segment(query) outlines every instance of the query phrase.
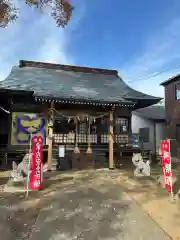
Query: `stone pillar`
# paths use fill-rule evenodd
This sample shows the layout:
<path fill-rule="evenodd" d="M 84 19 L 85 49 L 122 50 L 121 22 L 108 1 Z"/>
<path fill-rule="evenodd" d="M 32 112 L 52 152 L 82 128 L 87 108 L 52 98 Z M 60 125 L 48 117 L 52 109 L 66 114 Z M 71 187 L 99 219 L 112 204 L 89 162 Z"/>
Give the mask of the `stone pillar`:
<path fill-rule="evenodd" d="M 47 159 L 48 167 L 48 171 L 51 171 L 52 169 L 52 154 L 53 138 L 53 134 L 54 118 L 54 111 L 52 110 L 51 109 L 50 114 L 48 121 L 48 161 Z M 54 108 L 54 102 L 51 102 L 51 108 Z"/>
<path fill-rule="evenodd" d="M 114 142 L 113 137 L 113 112 L 112 110 L 109 114 L 109 137 L 108 135 L 109 139 L 109 169 L 114 169 L 114 161 L 113 154 L 114 156 L 113 151 L 113 146 Z"/>

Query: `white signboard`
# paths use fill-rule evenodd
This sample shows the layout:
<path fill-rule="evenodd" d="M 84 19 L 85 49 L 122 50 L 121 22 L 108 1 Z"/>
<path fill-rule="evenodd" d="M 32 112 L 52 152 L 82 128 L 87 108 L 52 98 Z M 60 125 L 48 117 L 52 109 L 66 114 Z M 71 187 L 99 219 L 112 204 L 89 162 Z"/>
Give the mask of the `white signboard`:
<path fill-rule="evenodd" d="M 65 149 L 64 145 L 59 145 L 59 157 L 63 158 L 65 155 Z"/>

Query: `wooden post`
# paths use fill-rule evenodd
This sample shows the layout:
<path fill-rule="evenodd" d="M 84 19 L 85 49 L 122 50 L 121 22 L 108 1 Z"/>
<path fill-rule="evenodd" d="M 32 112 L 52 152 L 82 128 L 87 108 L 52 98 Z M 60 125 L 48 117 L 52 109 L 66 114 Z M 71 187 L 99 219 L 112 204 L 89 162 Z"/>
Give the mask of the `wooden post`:
<path fill-rule="evenodd" d="M 78 135 L 78 119 L 77 115 L 75 119 L 76 125 L 76 129 L 75 140 L 75 144 L 74 153 L 76 153 L 76 154 L 80 153 L 80 150 L 78 146 L 78 139 L 77 141 Z"/>
<path fill-rule="evenodd" d="M 91 142 L 91 138 L 90 134 L 91 134 L 90 130 L 91 126 L 92 118 L 93 117 L 89 116 L 88 123 L 88 147 L 86 153 L 88 154 L 92 154 Z"/>
<path fill-rule="evenodd" d="M 113 135 L 113 112 L 112 110 L 109 114 L 109 169 L 114 169 L 114 161 L 113 154 L 114 156 L 113 151 L 113 142 L 114 144 Z"/>
<path fill-rule="evenodd" d="M 54 113 L 53 109 L 50 113 L 50 116 L 48 122 L 48 162 L 47 160 L 48 166 L 48 171 L 51 171 L 52 169 L 52 153 L 53 133 L 54 117 Z M 55 107 L 54 106 L 54 102 L 51 102 L 51 108 Z"/>

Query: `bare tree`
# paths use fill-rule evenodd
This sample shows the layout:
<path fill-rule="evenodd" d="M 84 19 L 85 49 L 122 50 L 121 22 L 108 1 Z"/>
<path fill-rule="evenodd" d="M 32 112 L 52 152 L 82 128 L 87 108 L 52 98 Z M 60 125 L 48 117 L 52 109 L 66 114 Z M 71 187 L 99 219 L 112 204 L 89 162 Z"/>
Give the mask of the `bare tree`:
<path fill-rule="evenodd" d="M 65 27 L 69 21 L 72 15 L 73 9 L 74 9 L 72 5 L 70 4 L 68 0 L 20 0 L 22 1 L 30 7 L 32 7 L 44 11 L 42 10 L 48 9 L 50 14 L 55 21 L 58 27 Z M 9 23 L 16 21 L 19 15 L 19 9 L 15 7 L 14 0 L 0 0 L 0 27 L 4 27 L 8 26 Z"/>

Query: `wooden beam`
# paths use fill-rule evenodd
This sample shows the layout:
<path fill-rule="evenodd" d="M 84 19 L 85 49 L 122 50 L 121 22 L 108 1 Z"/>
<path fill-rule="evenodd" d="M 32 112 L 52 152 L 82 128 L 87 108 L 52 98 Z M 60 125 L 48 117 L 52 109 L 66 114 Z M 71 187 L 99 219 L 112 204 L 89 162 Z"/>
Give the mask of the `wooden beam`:
<path fill-rule="evenodd" d="M 47 159 L 48 167 L 48 171 L 51 171 L 52 169 L 52 154 L 53 138 L 53 134 L 54 118 L 54 113 L 55 112 L 51 111 L 48 121 L 48 161 Z M 54 102 L 51 102 L 51 108 L 54 108 Z"/>
<path fill-rule="evenodd" d="M 113 136 L 113 112 L 112 110 L 109 114 L 109 169 L 114 169 L 114 159 L 113 154 L 114 156 L 113 151 L 113 147 L 114 143 Z"/>

